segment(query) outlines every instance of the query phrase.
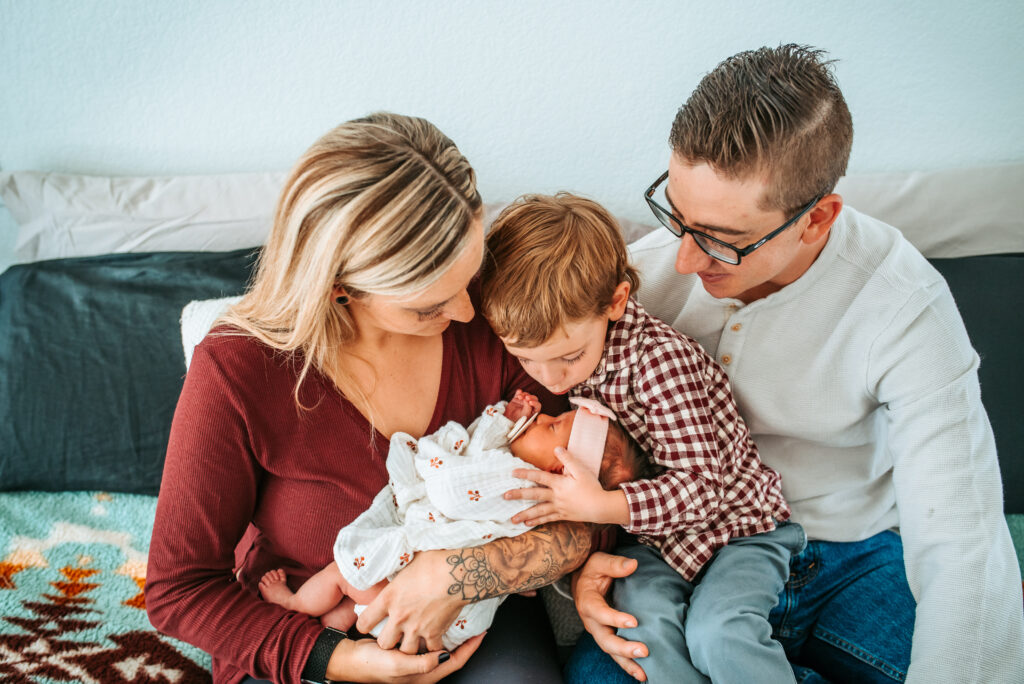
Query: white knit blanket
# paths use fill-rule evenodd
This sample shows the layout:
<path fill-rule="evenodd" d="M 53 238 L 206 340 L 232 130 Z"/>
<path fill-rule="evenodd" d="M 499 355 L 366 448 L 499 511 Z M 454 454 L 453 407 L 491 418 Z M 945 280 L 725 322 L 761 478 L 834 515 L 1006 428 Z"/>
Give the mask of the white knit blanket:
<path fill-rule="evenodd" d="M 384 578 L 391 579 L 418 551 L 472 547 L 500 537 L 514 536 L 531 529 L 524 524 L 513 524 L 508 520 L 516 513 L 531 506 L 534 502 L 502 499 L 504 491 L 534 485 L 529 481 L 511 477 L 515 468 L 534 468 L 511 454 L 506 436 L 513 423 L 503 416 L 504 402 L 489 407 L 467 429 L 453 421 L 419 441 L 404 433 L 393 434 L 386 464 L 390 480 L 366 511 L 339 532 L 334 548 L 334 557 L 347 581 L 359 590 L 369 588 Z M 468 604 L 442 639 L 448 649 L 487 629 L 502 599 L 490 599 Z M 379 634 L 383 621 L 371 631 Z"/>

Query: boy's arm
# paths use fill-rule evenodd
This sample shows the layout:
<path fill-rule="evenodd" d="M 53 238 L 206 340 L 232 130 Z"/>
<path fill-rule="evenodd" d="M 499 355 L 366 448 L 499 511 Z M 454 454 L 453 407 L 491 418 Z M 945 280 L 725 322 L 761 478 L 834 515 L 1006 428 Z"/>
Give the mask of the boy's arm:
<path fill-rule="evenodd" d="M 704 351 L 681 341 L 650 346 L 640 357 L 633 372 L 633 392 L 642 409 L 646 438 L 638 441 L 649 450 L 652 461 L 667 470 L 654 478 L 623 483 L 620 487 L 625 495 L 631 514 L 626 530 L 635 534 L 662 536 L 678 530 L 700 526 L 720 509 L 723 484 L 721 435 L 728 435 L 729 446 L 741 458 L 757 451 L 739 414 L 724 373 Z"/>

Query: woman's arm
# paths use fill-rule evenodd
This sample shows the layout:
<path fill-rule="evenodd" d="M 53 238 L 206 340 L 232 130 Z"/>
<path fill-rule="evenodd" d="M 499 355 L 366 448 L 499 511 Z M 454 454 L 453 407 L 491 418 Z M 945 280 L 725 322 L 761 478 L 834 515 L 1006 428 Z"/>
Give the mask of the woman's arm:
<path fill-rule="evenodd" d="M 236 579 L 234 550 L 254 515 L 264 474 L 253 455 L 243 402 L 228 377 L 232 364 L 211 353 L 208 342 L 197 347 L 174 416 L 159 495 L 149 555 L 146 601 L 150 622 L 161 631 L 195 645 L 213 655 L 215 668 L 222 672 L 234 668 L 265 679 L 298 679 L 307 655 L 322 629 L 314 619 L 261 600 Z M 216 346 L 237 348 L 236 339 Z"/>
<path fill-rule="evenodd" d="M 417 653 L 422 639 L 430 651 L 442 648 L 441 637 L 456 617 L 462 606 L 468 603 L 539 588 L 553 582 L 582 564 L 591 550 L 592 526 L 584 523 L 560 522 L 542 526 L 518 536 L 496 540 L 477 547 L 421 552 L 395 578 L 365 610 L 357 621 L 357 630 L 366 633 L 384 618 L 389 618 L 377 640 L 383 649 L 399 646 L 404 653 Z"/>
<path fill-rule="evenodd" d="M 196 352 L 174 417 L 150 549 L 146 594 L 149 619 L 160 631 L 193 644 L 212 654 L 217 676 L 229 676 L 241 671 L 271 681 L 298 681 L 325 630 L 316 619 L 262 600 L 235 576 L 235 548 L 261 502 L 261 492 L 272 478 L 256 460 L 250 426 L 260 422 L 236 388 L 247 385 L 234 377 L 253 360 L 228 358 L 201 345 Z M 336 647 L 328 665 L 334 680 L 356 681 L 433 682 L 462 665 L 479 642 L 468 642 L 441 663 L 438 652 L 421 657 L 383 651 L 371 640 L 345 641 Z M 305 508 L 316 512 L 329 503 L 304 484 L 296 496 L 286 496 L 275 509 L 278 519 Z M 288 383 L 284 390 L 265 397 L 264 403 L 279 399 L 284 408 L 272 406 L 268 409 L 289 418 L 295 412 Z M 275 388 L 267 378 L 274 368 L 258 367 L 259 387 Z M 272 489 L 296 482 L 279 478 L 269 483 Z M 316 513 L 316 524 L 335 530 L 334 523 L 322 523 L 323 513 Z M 238 339 L 220 338 L 219 345 L 236 347 Z M 307 525 L 303 537 L 321 537 Z M 296 453 L 289 453 L 288 465 L 295 463 Z"/>

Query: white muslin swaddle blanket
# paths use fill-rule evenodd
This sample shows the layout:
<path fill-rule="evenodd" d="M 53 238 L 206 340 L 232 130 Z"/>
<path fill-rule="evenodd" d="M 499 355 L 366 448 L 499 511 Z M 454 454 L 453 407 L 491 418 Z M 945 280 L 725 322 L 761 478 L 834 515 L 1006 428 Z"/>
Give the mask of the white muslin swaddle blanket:
<path fill-rule="evenodd" d="M 390 483 L 380 491 L 368 509 L 340 531 L 334 546 L 334 557 L 347 582 L 359 589 L 367 589 L 383 579 L 391 579 L 419 551 L 477 546 L 495 538 L 515 536 L 530 529 L 527 525 L 510 523 L 510 518 L 535 502 L 503 499 L 502 494 L 511 489 L 533 486 L 532 482 L 511 477 L 514 468 L 535 468 L 511 454 L 507 434 L 513 423 L 503 416 L 505 401 L 489 407 L 467 428 L 453 422 L 418 440 L 402 432 L 392 435 L 386 464 Z M 467 639 L 486 630 L 503 598 L 485 599 L 465 606 L 442 640 L 449 650 Z M 386 619 L 370 630 L 374 636 L 378 635 Z M 356 606 L 359 614 L 366 606 Z"/>

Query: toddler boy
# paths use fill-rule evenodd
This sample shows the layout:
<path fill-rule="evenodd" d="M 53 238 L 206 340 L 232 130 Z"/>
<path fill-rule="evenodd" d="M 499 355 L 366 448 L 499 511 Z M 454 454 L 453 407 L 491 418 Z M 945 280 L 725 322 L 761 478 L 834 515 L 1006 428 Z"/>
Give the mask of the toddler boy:
<path fill-rule="evenodd" d="M 525 370 L 553 393 L 596 399 L 611 409 L 623 428 L 664 472 L 655 477 L 624 482 L 609 492 L 570 454 L 559 452 L 566 474 L 517 471 L 513 474 L 542 486 L 509 491 L 507 497 L 540 502 L 512 518 L 532 524 L 568 520 L 618 524 L 643 542 L 624 554 L 638 559 L 638 571 L 615 585 L 613 599 L 630 604 L 673 601 L 677 606 L 675 630 L 684 630 L 690 672 L 659 670 L 659 624 L 644 625 L 642 609 L 636 612 L 640 625 L 623 636 L 648 644 L 650 655 L 642 663 L 650 681 L 705 681 L 712 667 L 739 661 L 756 663 L 758 681 L 795 681 L 782 646 L 772 639 L 768 616 L 787 577 L 790 557 L 807 543 L 800 526 L 790 522 L 779 475 L 761 463 L 758 452 L 739 413 L 724 370 L 696 342 L 649 315 L 631 296 L 640 284 L 615 219 L 596 202 L 565 193 L 552 196 L 531 195 L 519 199 L 501 213 L 489 232 L 482 276 L 482 311 L 509 351 L 519 359 Z M 658 554 L 680 574 L 680 583 L 663 591 L 643 583 L 644 566 L 658 561 Z"/>

